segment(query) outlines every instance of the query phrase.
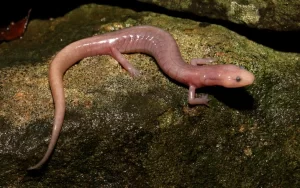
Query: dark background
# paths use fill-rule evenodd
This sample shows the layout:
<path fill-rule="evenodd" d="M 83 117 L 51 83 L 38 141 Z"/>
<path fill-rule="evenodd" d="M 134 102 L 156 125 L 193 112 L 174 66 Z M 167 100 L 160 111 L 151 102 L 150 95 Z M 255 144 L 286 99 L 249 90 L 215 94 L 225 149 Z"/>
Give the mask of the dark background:
<path fill-rule="evenodd" d="M 25 17 L 29 9 L 32 9 L 30 19 L 45 19 L 54 18 L 63 16 L 70 11 L 84 4 L 92 3 L 109 5 L 132 9 L 136 11 L 149 11 L 166 14 L 172 16 L 187 18 L 197 21 L 221 25 L 246 37 L 253 41 L 277 50 L 287 52 L 300 52 L 300 27 L 298 31 L 288 31 L 282 32 L 252 28 L 242 25 L 235 24 L 224 20 L 216 20 L 191 14 L 192 13 L 186 13 L 168 10 L 164 8 L 153 5 L 142 3 L 135 0 L 88 0 L 66 1 L 32 1 L 34 0 L 26 1 L 20 1 L 20 2 L 11 0 L 7 2 L 1 2 L 0 7 L 0 27 L 7 27 L 8 24 L 13 21 L 17 21 Z"/>

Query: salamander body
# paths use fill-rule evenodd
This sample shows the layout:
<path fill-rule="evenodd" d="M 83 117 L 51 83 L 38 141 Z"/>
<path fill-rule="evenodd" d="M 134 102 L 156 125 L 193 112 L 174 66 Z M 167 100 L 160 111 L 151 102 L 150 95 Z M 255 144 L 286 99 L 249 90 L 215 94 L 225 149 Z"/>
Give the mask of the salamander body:
<path fill-rule="evenodd" d="M 173 37 L 167 32 L 159 28 L 151 26 L 136 26 L 129 28 L 83 39 L 72 43 L 63 48 L 54 58 L 50 65 L 49 72 L 49 81 L 55 108 L 54 121 L 52 135 L 47 151 L 41 161 L 35 165 L 29 168 L 29 170 L 40 168 L 48 159 L 53 151 L 59 136 L 63 123 L 65 111 L 65 100 L 63 84 L 63 75 L 70 67 L 80 60 L 86 57 L 98 55 L 109 55 L 119 62 L 121 66 L 125 69 L 134 77 L 140 75 L 139 71 L 128 62 L 121 53 L 143 53 L 151 55 L 155 58 L 157 63 L 163 72 L 171 78 L 189 87 L 188 101 L 190 105 L 203 104 L 207 105 L 208 101 L 207 96 L 195 97 L 195 90 L 200 87 L 217 85 L 230 88 L 242 87 L 253 83 L 254 79 L 254 75 L 241 67 L 234 65 L 208 65 L 214 60 L 210 58 L 202 59 L 192 59 L 188 65 L 182 58 L 177 44 Z"/>

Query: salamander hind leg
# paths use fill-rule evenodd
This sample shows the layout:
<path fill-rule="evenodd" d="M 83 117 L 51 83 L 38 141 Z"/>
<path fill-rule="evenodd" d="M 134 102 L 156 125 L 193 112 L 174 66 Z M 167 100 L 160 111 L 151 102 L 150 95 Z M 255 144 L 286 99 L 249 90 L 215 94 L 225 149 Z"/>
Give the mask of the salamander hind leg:
<path fill-rule="evenodd" d="M 216 60 L 213 58 L 193 58 L 195 59 L 191 59 L 190 64 L 193 65 L 205 65 L 210 64 Z"/>
<path fill-rule="evenodd" d="M 115 48 L 113 46 L 111 49 L 111 56 L 120 63 L 123 68 L 129 72 L 132 77 L 136 77 L 140 75 L 139 69 L 138 71 L 123 55 Z"/>
<path fill-rule="evenodd" d="M 208 106 L 209 106 L 208 101 L 209 103 L 208 95 L 203 95 L 200 97 L 195 97 L 195 92 L 196 88 L 194 86 L 190 86 L 189 89 L 189 93 L 188 100 L 189 104 L 194 105 L 202 104 Z"/>

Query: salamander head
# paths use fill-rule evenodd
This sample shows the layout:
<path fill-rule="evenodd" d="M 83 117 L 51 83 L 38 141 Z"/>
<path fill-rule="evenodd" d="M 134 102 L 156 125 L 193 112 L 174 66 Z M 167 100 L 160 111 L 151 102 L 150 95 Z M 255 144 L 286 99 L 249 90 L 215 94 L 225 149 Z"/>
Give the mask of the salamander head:
<path fill-rule="evenodd" d="M 252 84 L 255 78 L 253 74 L 242 67 L 234 65 L 210 65 L 212 66 L 207 66 L 206 68 L 211 70 L 207 70 L 207 75 L 206 73 L 203 77 L 203 84 L 206 86 L 211 86 L 215 85 L 222 86 L 228 88 L 232 88 L 243 87 Z"/>

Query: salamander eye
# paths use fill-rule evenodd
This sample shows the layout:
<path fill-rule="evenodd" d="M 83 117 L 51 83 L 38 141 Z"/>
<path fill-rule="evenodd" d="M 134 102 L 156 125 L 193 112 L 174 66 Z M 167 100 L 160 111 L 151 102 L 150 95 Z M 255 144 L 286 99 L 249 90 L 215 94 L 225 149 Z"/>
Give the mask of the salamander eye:
<path fill-rule="evenodd" d="M 243 66 L 239 66 L 240 69 L 245 69 L 245 67 Z"/>
<path fill-rule="evenodd" d="M 241 77 L 237 76 L 236 79 L 237 82 L 240 82 L 241 81 Z"/>

